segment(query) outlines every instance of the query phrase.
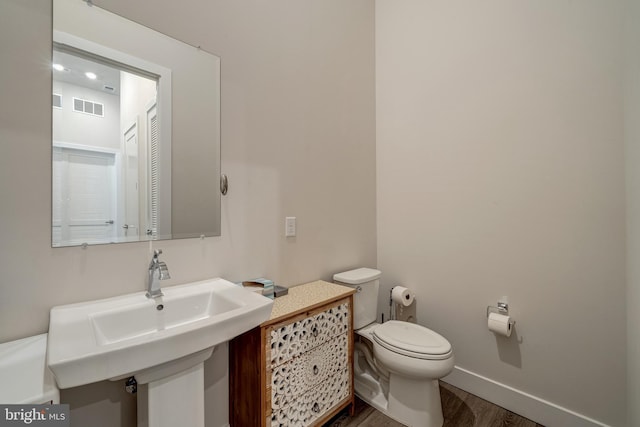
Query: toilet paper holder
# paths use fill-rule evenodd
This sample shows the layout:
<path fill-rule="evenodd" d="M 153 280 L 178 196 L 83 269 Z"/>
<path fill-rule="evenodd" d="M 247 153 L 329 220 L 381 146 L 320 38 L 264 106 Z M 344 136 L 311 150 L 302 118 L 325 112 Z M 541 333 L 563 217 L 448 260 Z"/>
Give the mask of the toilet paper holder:
<path fill-rule="evenodd" d="M 496 313 L 507 316 L 509 315 L 509 307 L 508 303 L 503 301 L 499 301 L 496 306 L 487 306 L 486 315 L 487 318 L 489 318 L 490 313 Z M 512 328 L 515 324 L 515 320 L 509 318 L 509 323 Z"/>
<path fill-rule="evenodd" d="M 490 312 L 492 312 L 507 315 L 509 314 L 509 307 L 508 303 L 500 301 L 499 301 L 496 306 L 487 306 L 486 315 L 488 319 Z"/>

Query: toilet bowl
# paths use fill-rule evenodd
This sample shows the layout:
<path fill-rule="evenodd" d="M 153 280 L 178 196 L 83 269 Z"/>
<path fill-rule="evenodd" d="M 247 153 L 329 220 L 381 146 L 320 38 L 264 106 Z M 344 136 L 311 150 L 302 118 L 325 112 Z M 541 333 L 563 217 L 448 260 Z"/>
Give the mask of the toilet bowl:
<path fill-rule="evenodd" d="M 452 371 L 454 364 L 453 352 L 450 343 L 442 336 L 421 325 L 393 320 L 380 324 L 375 322 L 380 271 L 367 268 L 361 268 L 334 275 L 334 282 L 355 288 L 357 292 L 354 296 L 354 323 L 356 342 L 354 349 L 354 383 L 355 393 L 363 400 L 393 419 L 412 427 L 440 427 L 443 423 L 443 419 L 438 380 Z"/>

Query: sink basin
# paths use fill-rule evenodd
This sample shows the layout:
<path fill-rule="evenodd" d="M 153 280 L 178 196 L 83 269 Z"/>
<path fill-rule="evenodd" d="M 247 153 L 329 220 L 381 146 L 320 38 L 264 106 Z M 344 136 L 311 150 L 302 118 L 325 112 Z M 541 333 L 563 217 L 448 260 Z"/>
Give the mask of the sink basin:
<path fill-rule="evenodd" d="M 216 288 L 212 287 L 209 281 L 196 286 L 192 285 L 175 289 L 169 288 L 165 290 L 162 310 L 157 310 L 155 301 L 138 295 L 117 298 L 108 305 L 104 304 L 98 311 L 88 313 L 93 327 L 97 344 L 101 346 L 120 342 L 171 329 L 216 316 L 241 308 L 245 305 L 230 298 L 223 292 L 215 292 Z"/>
<path fill-rule="evenodd" d="M 74 387 L 108 379 L 117 379 L 133 375 L 158 366 L 165 366 L 171 362 L 184 359 L 227 341 L 258 325 L 269 318 L 273 301 L 223 279 L 218 278 L 181 285 L 163 288 L 164 296 L 155 300 L 147 298 L 144 292 L 136 293 L 100 300 L 55 307 L 51 310 L 48 345 L 48 363 L 60 388 Z M 162 311 L 157 309 L 158 303 L 163 305 Z"/>

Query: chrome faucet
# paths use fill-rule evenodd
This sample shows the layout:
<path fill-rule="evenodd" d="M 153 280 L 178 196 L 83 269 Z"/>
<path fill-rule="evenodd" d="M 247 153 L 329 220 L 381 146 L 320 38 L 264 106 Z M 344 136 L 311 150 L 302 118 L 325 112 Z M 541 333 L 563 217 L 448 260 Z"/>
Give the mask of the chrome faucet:
<path fill-rule="evenodd" d="M 160 285 L 160 280 L 170 279 L 170 275 L 166 264 L 158 259 L 160 254 L 162 254 L 162 250 L 155 250 L 148 269 L 148 289 L 146 293 L 146 298 L 154 298 L 163 296 Z"/>

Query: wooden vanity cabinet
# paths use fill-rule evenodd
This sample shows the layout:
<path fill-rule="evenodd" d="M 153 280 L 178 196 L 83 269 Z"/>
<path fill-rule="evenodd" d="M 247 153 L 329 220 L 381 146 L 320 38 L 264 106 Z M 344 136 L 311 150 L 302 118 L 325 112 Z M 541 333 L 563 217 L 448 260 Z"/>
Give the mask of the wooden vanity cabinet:
<path fill-rule="evenodd" d="M 302 302 L 305 291 L 304 286 L 337 286 L 322 281 L 290 289 L 290 295 L 276 299 L 275 304 L 279 303 L 292 306 L 288 310 L 230 341 L 229 347 L 230 425 L 234 427 L 273 427 L 320 426 L 349 405 L 353 412 L 353 321 L 352 317 L 353 291 L 345 287 L 339 296 L 321 301 Z M 278 301 L 291 296 L 288 300 Z"/>

